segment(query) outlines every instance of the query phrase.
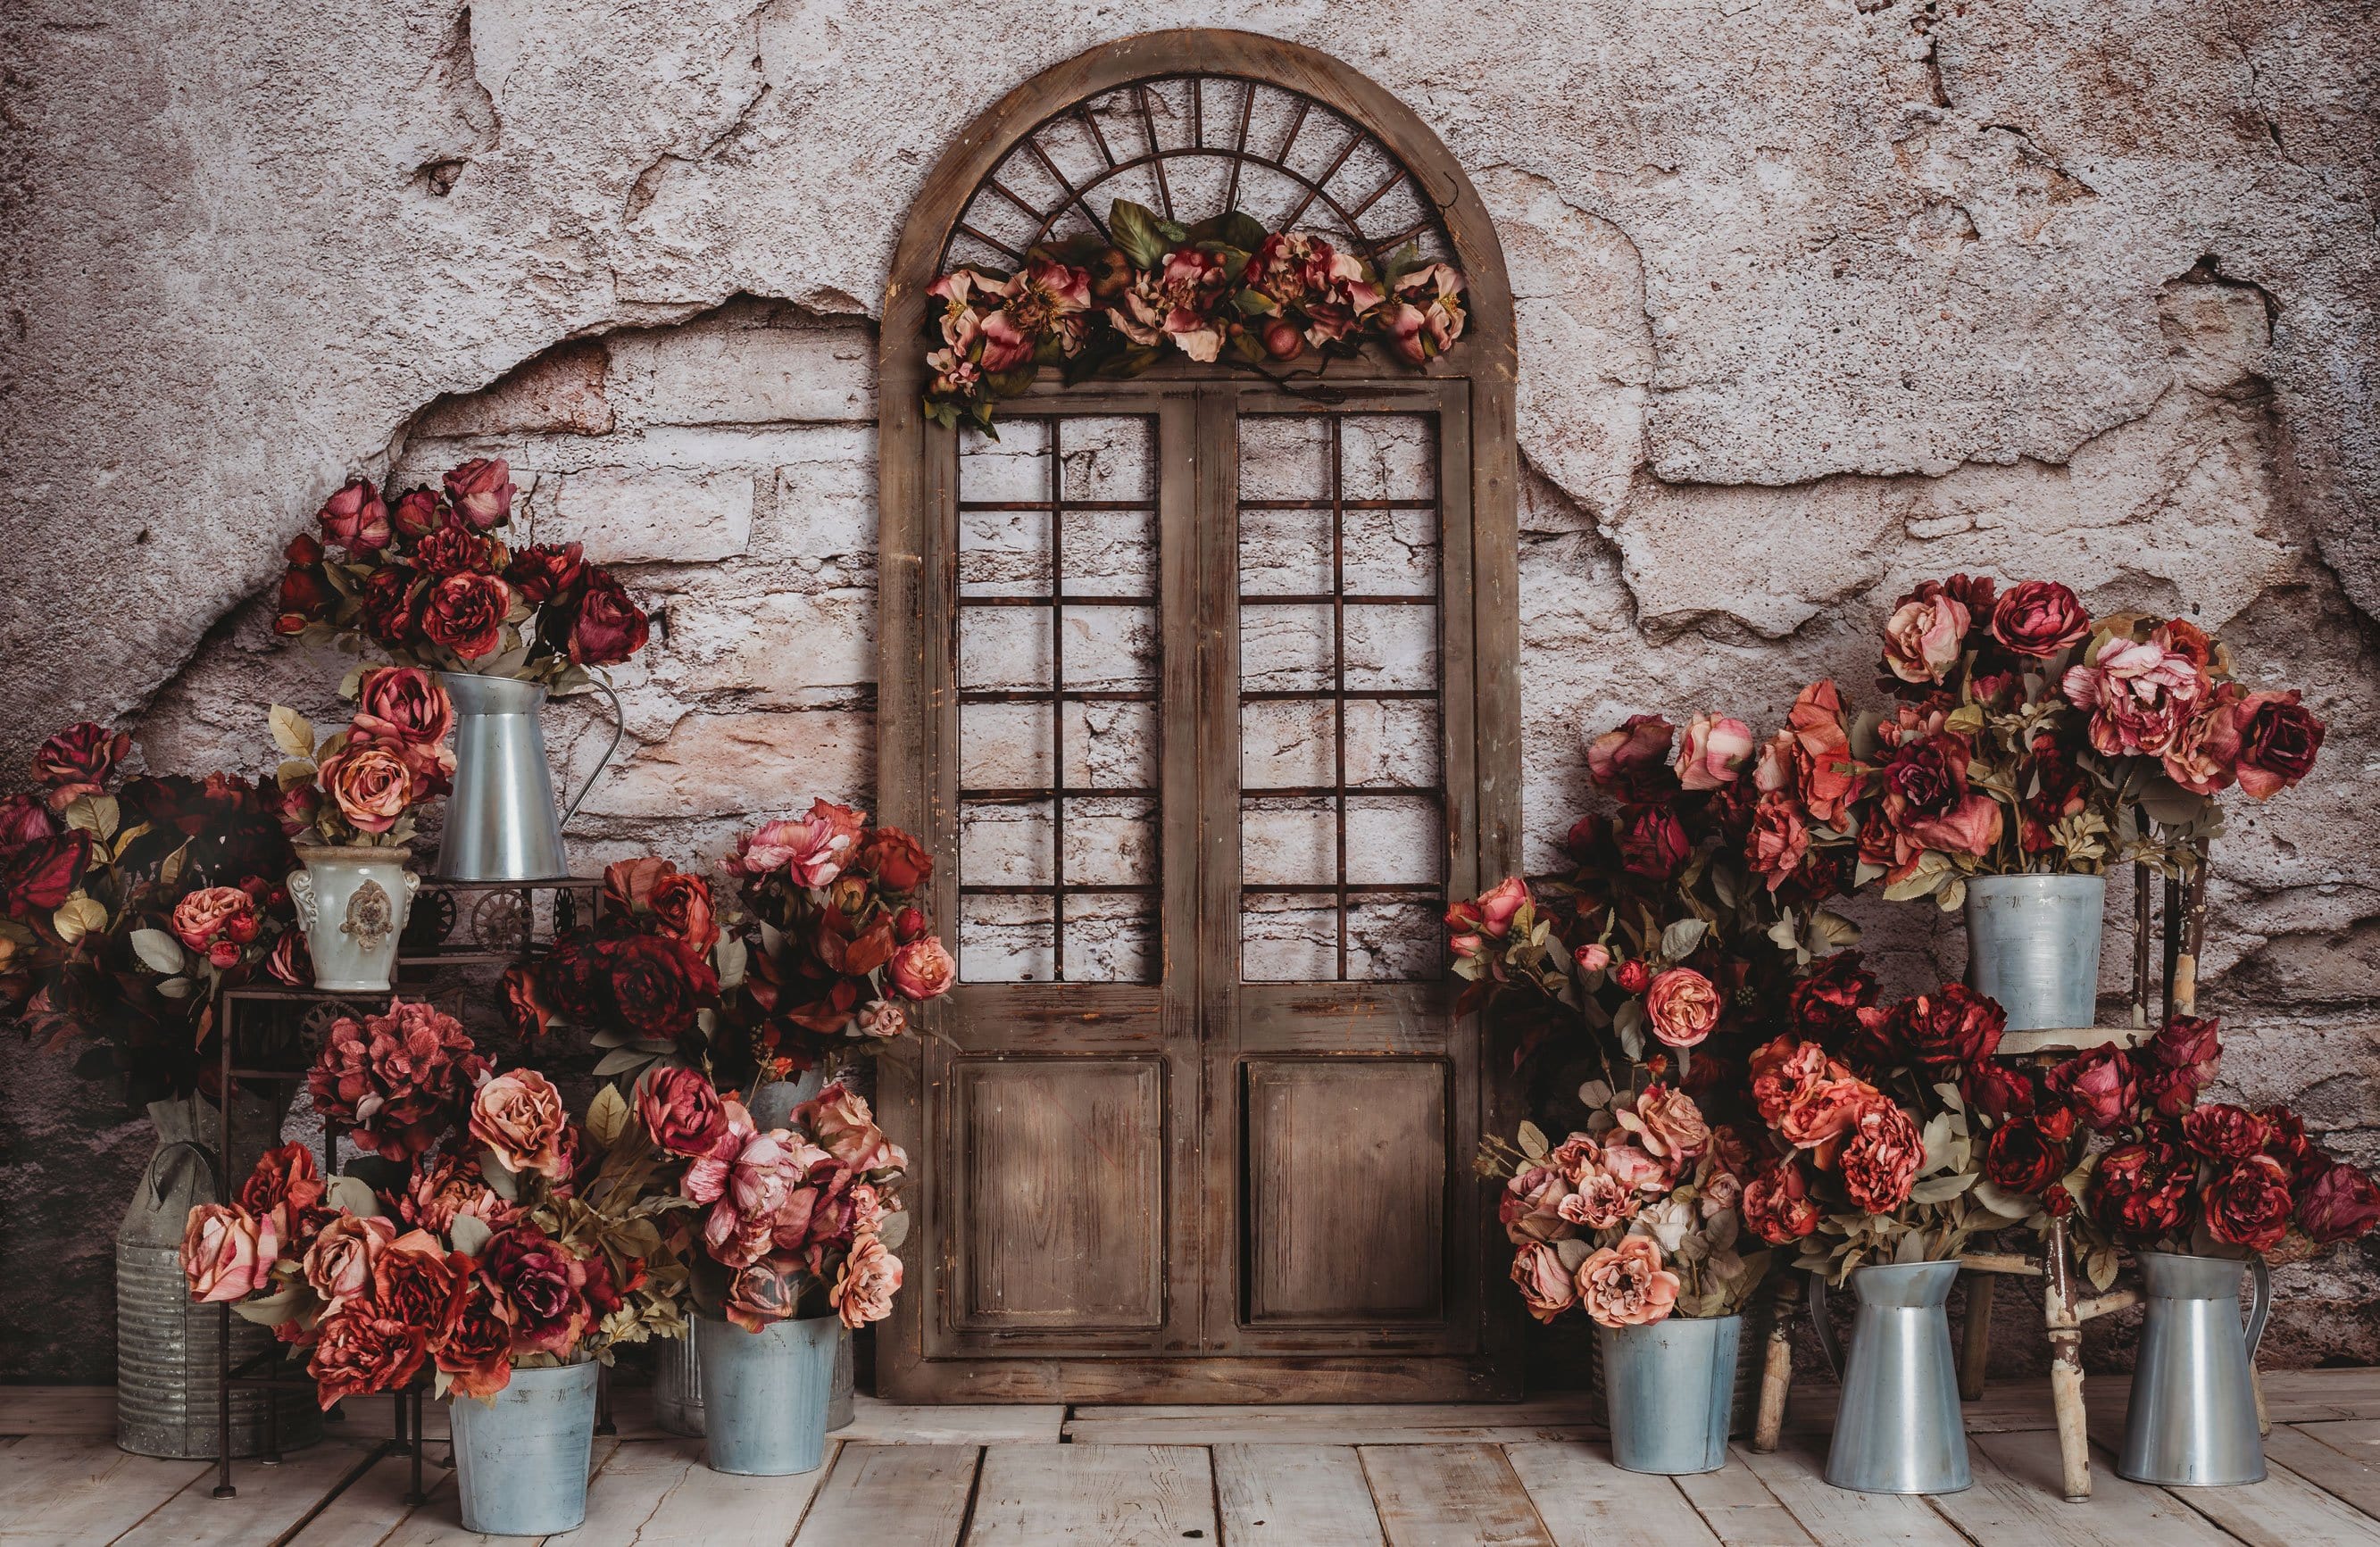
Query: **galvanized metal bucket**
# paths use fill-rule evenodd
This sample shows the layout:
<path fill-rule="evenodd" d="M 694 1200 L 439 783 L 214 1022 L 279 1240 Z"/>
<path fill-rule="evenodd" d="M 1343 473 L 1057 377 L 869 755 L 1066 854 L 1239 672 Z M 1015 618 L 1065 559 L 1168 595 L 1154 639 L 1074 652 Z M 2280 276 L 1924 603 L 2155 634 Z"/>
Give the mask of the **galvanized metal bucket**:
<path fill-rule="evenodd" d="M 154 1102 L 147 1109 L 161 1141 L 136 1190 L 116 1238 L 118 1447 L 134 1455 L 174 1459 L 213 1458 L 218 1453 L 217 1361 L 225 1309 L 193 1304 L 177 1252 L 188 1210 L 197 1203 L 221 1200 L 208 1150 L 216 1136 L 213 1109 L 196 1100 Z M 296 1450 L 319 1443 L 324 1434 L 322 1412 L 303 1391 L 273 1392 L 235 1387 L 230 1403 L 231 1454 L 237 1458 Z M 235 1171 L 243 1176 L 278 1132 L 281 1105 L 242 1095 L 237 1114 Z M 231 1358 L 236 1366 L 273 1348 L 271 1330 L 229 1315 Z M 278 1404 L 275 1427 L 268 1400 Z"/>
<path fill-rule="evenodd" d="M 556 1367 L 513 1370 L 509 1384 L 488 1402 L 457 1395 L 451 1404 L 450 1420 L 463 1528 L 468 1531 L 496 1536 L 536 1536 L 568 1531 L 584 1523 L 601 1366 L 590 1361 Z"/>
<path fill-rule="evenodd" d="M 600 680 L 595 685 L 612 700 L 615 725 L 605 754 L 566 809 L 558 811 L 540 717 L 548 694 L 543 684 L 501 676 L 443 672 L 438 675 L 455 704 L 456 764 L 435 876 L 443 880 L 463 882 L 539 881 L 562 878 L 569 874 L 560 830 L 590 791 L 619 743 L 625 723 L 616 694 Z"/>
<path fill-rule="evenodd" d="M 654 1420 L 665 1432 L 689 1437 L 702 1437 L 706 1431 L 699 1364 L 691 1337 L 663 1341 L 655 1344 Z M 839 1323 L 833 1378 L 829 1403 L 827 1426 L 830 1432 L 849 1427 L 856 1419 L 856 1365 L 853 1334 Z"/>
<path fill-rule="evenodd" d="M 712 1470 L 737 1475 L 782 1476 L 810 1472 L 824 1465 L 827 1412 L 840 1321 L 832 1317 L 787 1319 L 752 1333 L 723 1320 L 698 1316 L 695 1322 L 695 1346 L 701 1366 L 708 1446 L 707 1463 Z"/>
<path fill-rule="evenodd" d="M 2263 1481 L 2267 1472 L 2256 1415 L 2251 1362 L 2270 1315 L 2270 1276 L 2265 1262 L 2142 1250 L 2139 1254 L 2145 1309 L 2118 1472 L 2127 1480 L 2163 1486 L 2236 1486 Z M 2240 1320 L 2239 1289 L 2245 1273 L 2253 1273 L 2252 1308 L 2245 1329 Z"/>
<path fill-rule="evenodd" d="M 1759 1392 L 1767 1343 L 1777 1317 L 1776 1299 L 1771 1280 L 1757 1285 L 1741 1308 L 1731 1413 L 1728 1431 L 1731 1439 L 1751 1436 L 1756 1425 Z M 1600 1395 L 1609 1402 L 1609 1378 L 1602 1342 L 1599 1336 L 1587 1338 L 1587 1390 L 1591 1395 Z"/>
<path fill-rule="evenodd" d="M 1835 1344 L 1827 1314 L 1823 1274 L 1811 1277 L 1811 1306 L 1821 1346 L 1842 1380 L 1826 1476 L 1829 1484 L 1851 1491 L 1892 1493 L 1945 1493 L 1966 1490 L 1972 1481 L 1945 1305 L 1960 1267 L 1955 1261 L 1863 1267 L 1849 1281 L 1859 1298 L 1847 1365 Z"/>
<path fill-rule="evenodd" d="M 288 889 L 309 948 L 316 988 L 333 992 L 387 992 L 395 973 L 398 944 L 421 879 L 406 869 L 411 851 L 402 847 L 303 846 L 295 850 L 305 868 L 287 876 Z"/>
<path fill-rule="evenodd" d="M 1693 1319 L 1673 1316 L 1650 1325 L 1598 1328 L 1613 1460 L 1623 1470 L 1674 1475 L 1713 1471 L 1725 1466 L 1743 1322 L 1742 1316 Z"/>
<path fill-rule="evenodd" d="M 1968 985 L 2002 1005 L 2010 1030 L 2080 1029 L 2095 1025 L 2106 888 L 2105 877 L 2094 875 L 2046 874 L 1976 876 L 1967 880 L 1965 908 L 1969 938 Z"/>

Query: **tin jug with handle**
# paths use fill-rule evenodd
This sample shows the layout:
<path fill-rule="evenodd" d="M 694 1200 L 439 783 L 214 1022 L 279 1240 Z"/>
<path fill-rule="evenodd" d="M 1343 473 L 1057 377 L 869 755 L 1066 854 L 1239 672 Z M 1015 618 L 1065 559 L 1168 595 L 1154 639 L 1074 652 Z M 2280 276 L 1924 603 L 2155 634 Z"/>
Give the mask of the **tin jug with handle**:
<path fill-rule="evenodd" d="M 2137 1252 L 2145 1309 L 2118 1472 L 2130 1480 L 2166 1486 L 2235 1486 L 2261 1481 L 2266 1475 L 2250 1365 L 2268 1320 L 2271 1302 L 2270 1276 L 2265 1261 L 2152 1251 Z M 2252 1306 L 2244 1328 L 2240 1318 L 2239 1291 L 2243 1273 L 2253 1274 Z"/>
<path fill-rule="evenodd" d="M 526 882 L 565 879 L 569 873 L 560 829 L 588 796 L 623 738 L 624 716 L 617 695 L 599 678 L 593 684 L 612 700 L 613 735 L 599 763 L 566 808 L 559 810 L 540 715 L 549 694 L 543 683 L 492 675 L 440 672 L 438 676 L 455 705 L 456 764 L 434 879 L 454 882 Z"/>
<path fill-rule="evenodd" d="M 1955 1260 L 1860 1267 L 1849 1278 L 1858 1300 L 1847 1361 L 1836 1346 L 1828 1318 L 1823 1273 L 1811 1275 L 1810 1307 L 1822 1347 L 1841 1383 L 1826 1477 L 1836 1487 L 1860 1492 L 1913 1494 L 1947 1493 L 1965 1490 L 1972 1480 L 1945 1305 L 1960 1268 Z"/>

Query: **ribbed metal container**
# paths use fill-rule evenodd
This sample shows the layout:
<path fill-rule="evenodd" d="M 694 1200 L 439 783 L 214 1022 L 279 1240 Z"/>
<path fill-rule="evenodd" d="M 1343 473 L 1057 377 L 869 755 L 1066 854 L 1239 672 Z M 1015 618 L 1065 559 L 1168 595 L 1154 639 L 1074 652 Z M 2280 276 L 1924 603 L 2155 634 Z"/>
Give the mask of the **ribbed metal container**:
<path fill-rule="evenodd" d="M 657 1342 L 653 1399 L 655 1421 L 664 1431 L 688 1437 L 702 1437 L 705 1432 L 699 1364 L 695 1357 L 691 1338 Z M 828 1415 L 829 1431 L 848 1427 L 855 1419 L 855 1360 L 852 1335 L 846 1328 L 840 1334 Z"/>
<path fill-rule="evenodd" d="M 118 1446 L 131 1454 L 162 1458 L 212 1458 L 218 1454 L 216 1386 L 219 1307 L 192 1305 L 176 1249 L 117 1243 L 118 1347 Z M 253 1457 L 266 1451 L 266 1391 L 235 1387 L 231 1405 L 233 1456 Z M 318 1443 L 325 1436 L 321 1412 L 302 1390 L 273 1393 L 281 1402 L 278 1448 L 285 1453 Z M 273 1346 L 271 1331 L 233 1316 L 231 1347 L 234 1366 Z"/>
<path fill-rule="evenodd" d="M 1755 1425 L 1760 1386 L 1768 1338 L 1775 1322 L 1775 1300 L 1772 1287 L 1765 1283 L 1755 1290 L 1740 1313 L 1742 1327 L 1736 1349 L 1734 1395 L 1729 1428 L 1730 1436 L 1739 1438 L 1751 1434 Z M 1604 1368 L 1602 1340 L 1599 1336 L 1589 1339 L 1589 1392 L 1608 1404 L 1609 1392 Z"/>

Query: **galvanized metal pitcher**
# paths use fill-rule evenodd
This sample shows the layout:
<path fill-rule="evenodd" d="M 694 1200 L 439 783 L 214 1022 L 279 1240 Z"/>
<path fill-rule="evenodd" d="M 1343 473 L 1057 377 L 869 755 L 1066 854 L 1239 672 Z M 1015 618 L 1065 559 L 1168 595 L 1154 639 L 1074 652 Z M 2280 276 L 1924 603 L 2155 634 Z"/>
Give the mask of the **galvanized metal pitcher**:
<path fill-rule="evenodd" d="M 1849 1280 L 1859 1298 L 1847 1365 L 1838 1352 L 1827 1315 L 1823 1275 L 1812 1276 L 1810 1304 L 1822 1347 L 1841 1380 L 1840 1398 L 1826 1476 L 1828 1483 L 1846 1490 L 1887 1493 L 1945 1493 L 1966 1490 L 1972 1482 L 1945 1305 L 1960 1266 L 1953 1261 L 1858 1268 Z"/>
<path fill-rule="evenodd" d="M 2010 1030 L 2070 1029 L 2094 1026 L 2104 920 L 2106 879 L 2097 875 L 2021 874 L 1968 878 L 1965 910 L 1969 939 L 1968 985 L 2000 1004 Z"/>
<path fill-rule="evenodd" d="M 2271 1299 L 2269 1272 L 2262 1259 L 2240 1260 L 2151 1251 L 2138 1252 L 2146 1313 L 2139 1346 L 2118 1474 L 2128 1480 L 2164 1486 L 2231 1486 L 2258 1482 L 2266 1476 L 2250 1364 L 2268 1320 Z M 2252 1311 L 2244 1330 L 2239 1315 L 2239 1290 L 2243 1272 L 2254 1275 Z"/>
<path fill-rule="evenodd" d="M 456 766 L 435 878 L 459 882 L 521 882 L 560 879 L 569 874 L 560 829 L 585 799 L 619 744 L 625 726 L 619 700 L 606 683 L 595 683 L 611 700 L 615 725 L 602 758 L 566 809 L 559 810 L 540 715 L 549 695 L 543 684 L 502 676 L 444 672 L 438 675 L 455 704 Z"/>

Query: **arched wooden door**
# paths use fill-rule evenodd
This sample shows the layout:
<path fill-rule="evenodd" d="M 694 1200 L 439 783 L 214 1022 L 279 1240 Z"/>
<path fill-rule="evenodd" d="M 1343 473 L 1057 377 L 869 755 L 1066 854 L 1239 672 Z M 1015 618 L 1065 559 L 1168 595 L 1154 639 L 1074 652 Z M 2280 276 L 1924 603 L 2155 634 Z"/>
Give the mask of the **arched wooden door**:
<path fill-rule="evenodd" d="M 878 1346 L 882 1389 L 907 1400 L 1413 1400 L 1512 1395 L 1506 1297 L 1488 1293 L 1493 1209 L 1467 1163 L 1483 1129 L 1510 1122 L 1475 1026 L 1453 1019 L 1438 915 L 1514 863 L 1518 786 L 1512 315 L 1499 247 L 1475 194 L 1427 128 L 1387 94 L 1326 55 L 1251 34 L 1195 30 L 1137 37 L 1054 67 L 985 114 L 929 179 L 896 256 L 884 308 L 880 407 L 881 815 L 926 836 L 937 853 L 936 906 L 956 932 L 962 982 L 881 1079 L 884 1121 L 915 1159 L 907 1285 Z M 1010 269 L 1031 242 L 1102 218 L 1119 197 L 1192 221 L 1232 209 L 1378 257 L 1411 239 L 1455 262 L 1469 281 L 1469 329 L 1427 372 L 1372 358 L 1333 363 L 1319 394 L 1177 359 L 1132 382 L 1040 387 L 1002 406 L 997 441 L 922 418 L 924 289 L 956 262 Z"/>

